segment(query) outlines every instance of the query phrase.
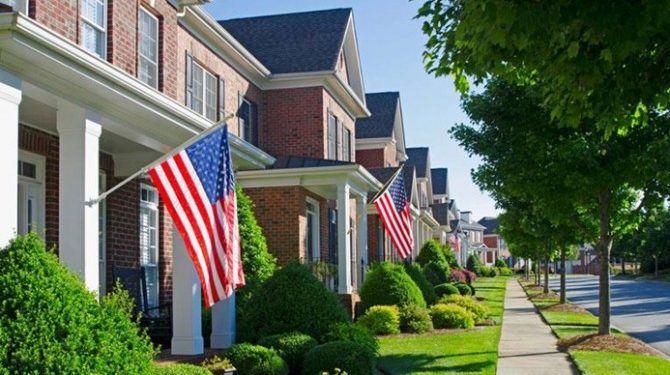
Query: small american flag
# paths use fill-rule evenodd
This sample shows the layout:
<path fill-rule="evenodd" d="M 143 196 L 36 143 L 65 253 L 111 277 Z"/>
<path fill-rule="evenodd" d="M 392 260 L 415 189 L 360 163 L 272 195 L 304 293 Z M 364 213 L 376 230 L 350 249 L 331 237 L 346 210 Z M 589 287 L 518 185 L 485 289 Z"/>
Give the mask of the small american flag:
<path fill-rule="evenodd" d="M 403 177 L 401 173 L 402 168 L 400 168 L 392 180 L 379 196 L 373 202 L 378 212 L 383 225 L 391 240 L 400 258 L 404 259 L 410 254 L 414 245 L 410 207 L 410 203 L 406 194 Z"/>
<path fill-rule="evenodd" d="M 244 285 L 244 276 L 241 262 L 234 177 L 226 125 L 204 136 L 151 169 L 149 174 L 185 243 L 187 252 L 193 262 L 202 287 L 205 305 L 210 307 L 233 293 L 236 288 Z"/>
<path fill-rule="evenodd" d="M 460 251 L 460 237 L 455 233 L 454 233 L 449 236 L 449 242 L 452 247 L 454 250 L 455 251 Z"/>

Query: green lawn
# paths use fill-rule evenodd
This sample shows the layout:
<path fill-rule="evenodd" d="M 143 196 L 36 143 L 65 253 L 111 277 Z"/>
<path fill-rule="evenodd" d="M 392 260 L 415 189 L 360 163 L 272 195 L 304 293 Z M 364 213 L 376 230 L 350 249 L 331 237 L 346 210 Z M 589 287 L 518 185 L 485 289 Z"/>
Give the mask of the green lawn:
<path fill-rule="evenodd" d="M 560 339 L 567 338 L 579 335 L 584 335 L 595 334 L 599 331 L 597 326 L 578 326 L 560 325 L 556 325 L 551 327 L 553 331 Z M 625 334 L 615 329 L 612 329 L 612 332 L 617 335 L 625 335 Z"/>
<path fill-rule="evenodd" d="M 670 374 L 670 361 L 663 358 L 643 355 L 605 352 L 575 351 L 571 351 L 570 354 L 583 375 L 618 375 L 641 374 Z"/>
<path fill-rule="evenodd" d="M 598 326 L 598 318 L 589 313 L 568 312 L 556 311 L 545 311 L 539 310 L 547 322 L 551 325 L 569 325 L 594 326 Z"/>
<path fill-rule="evenodd" d="M 463 330 L 417 335 L 400 335 L 380 337 L 381 353 L 377 366 L 387 374 L 495 374 L 497 358 L 498 343 L 500 338 L 500 322 L 502 317 L 505 289 L 507 278 L 499 277 L 494 279 L 482 278 L 475 283 L 476 295 L 485 299 L 482 303 L 488 307 L 491 313 L 491 318 L 495 320 L 498 325 L 490 327 L 479 327 L 469 330 Z"/>

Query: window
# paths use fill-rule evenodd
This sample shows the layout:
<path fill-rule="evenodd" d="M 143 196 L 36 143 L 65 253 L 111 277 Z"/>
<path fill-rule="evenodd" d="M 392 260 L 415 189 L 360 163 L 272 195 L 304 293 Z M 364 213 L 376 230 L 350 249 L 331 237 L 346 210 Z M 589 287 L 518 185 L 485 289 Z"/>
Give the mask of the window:
<path fill-rule="evenodd" d="M 219 110 L 217 107 L 217 97 L 218 85 L 217 78 L 198 64 L 194 62 L 191 56 L 187 55 L 186 103 L 188 107 L 212 121 L 217 121 Z"/>
<path fill-rule="evenodd" d="M 319 206 L 318 201 L 308 198 L 306 204 L 307 228 L 306 242 L 307 242 L 306 251 L 309 261 L 316 261 L 320 260 L 320 223 Z"/>
<path fill-rule="evenodd" d="M 16 11 L 23 13 L 27 15 L 29 12 L 29 0 L 0 0 L 0 4 L 4 4 L 10 6 Z"/>
<path fill-rule="evenodd" d="M 158 251 L 158 198 L 157 191 L 152 187 L 145 185 L 141 185 L 140 192 L 140 215 L 139 219 L 140 251 L 140 265 L 145 268 L 147 295 L 147 303 L 149 307 L 153 307 L 158 306 L 159 286 Z"/>
<path fill-rule="evenodd" d="M 327 143 L 328 147 L 327 151 L 328 155 L 328 159 L 337 160 L 337 118 L 333 115 L 329 113 L 327 121 Z"/>
<path fill-rule="evenodd" d="M 103 200 L 98 203 L 99 210 L 98 214 L 99 236 L 98 235 L 99 243 L 99 295 L 103 297 L 106 293 L 106 200 Z M 106 174 L 104 171 L 100 171 L 99 176 L 99 192 L 101 193 L 106 190 Z"/>
<path fill-rule="evenodd" d="M 256 105 L 252 102 L 241 96 L 240 95 L 239 102 L 238 116 L 239 120 L 239 137 L 252 144 L 257 144 L 257 138 L 256 109 Z"/>
<path fill-rule="evenodd" d="M 26 234 L 32 231 L 41 236 L 44 236 L 45 198 L 45 159 L 43 156 L 19 150 L 17 198 L 17 234 Z"/>
<path fill-rule="evenodd" d="M 104 59 L 106 55 L 106 23 L 107 19 L 106 10 L 107 7 L 106 0 L 82 0 L 81 4 L 82 31 L 81 29 L 82 39 L 82 44 L 85 49 Z"/>
<path fill-rule="evenodd" d="M 158 89 L 158 27 L 159 23 L 157 18 L 144 9 L 140 8 L 138 19 L 139 19 L 138 54 L 139 65 L 138 68 L 138 77 L 141 81 L 154 88 Z"/>
<path fill-rule="evenodd" d="M 344 129 L 343 134 L 343 156 L 342 160 L 347 161 L 351 161 L 351 131 L 347 129 Z"/>
<path fill-rule="evenodd" d="M 337 122 L 336 133 L 336 150 L 337 160 L 343 160 L 342 153 L 342 143 L 343 127 L 342 122 L 338 120 Z"/>

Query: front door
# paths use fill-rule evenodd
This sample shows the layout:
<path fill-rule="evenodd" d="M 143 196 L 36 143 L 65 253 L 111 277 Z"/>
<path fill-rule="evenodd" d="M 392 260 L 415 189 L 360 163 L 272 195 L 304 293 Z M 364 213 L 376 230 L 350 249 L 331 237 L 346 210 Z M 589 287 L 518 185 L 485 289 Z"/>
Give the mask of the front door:
<path fill-rule="evenodd" d="M 35 154 L 24 152 L 20 152 L 19 156 L 18 171 L 18 188 L 17 192 L 18 196 L 17 229 L 17 234 L 26 234 L 32 231 L 44 238 L 44 213 L 45 209 L 44 176 L 44 158 Z"/>

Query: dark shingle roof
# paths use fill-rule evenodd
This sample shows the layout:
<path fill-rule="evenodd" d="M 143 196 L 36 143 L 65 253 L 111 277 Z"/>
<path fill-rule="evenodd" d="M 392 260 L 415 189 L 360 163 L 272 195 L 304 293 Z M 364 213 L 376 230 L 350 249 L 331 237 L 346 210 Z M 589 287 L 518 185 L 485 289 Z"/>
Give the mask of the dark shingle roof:
<path fill-rule="evenodd" d="M 399 92 L 385 92 L 381 93 L 376 93 L 366 94 L 366 105 L 372 115 L 366 118 L 360 119 L 356 121 L 356 139 L 391 137 L 394 129 L 395 118 L 399 97 Z"/>
<path fill-rule="evenodd" d="M 397 167 L 387 167 L 385 168 L 368 168 L 368 171 L 379 181 L 384 185 L 393 177 L 394 173 L 398 170 Z M 412 185 L 413 169 L 405 165 L 402 172 L 405 189 L 408 199 L 412 199 L 410 197 Z M 377 194 L 375 193 L 371 193 L 369 196 L 369 200 Z"/>
<path fill-rule="evenodd" d="M 342 161 L 313 158 L 306 157 L 290 156 L 278 156 L 274 164 L 269 169 L 286 169 L 299 168 L 320 167 L 324 167 L 346 165 L 353 165 L 354 163 Z"/>
<path fill-rule="evenodd" d="M 449 217 L 449 203 L 441 203 L 439 204 L 435 204 L 431 205 L 433 217 L 437 220 L 440 225 L 445 226 L 450 224 Z"/>
<path fill-rule="evenodd" d="M 426 177 L 427 170 L 428 156 L 429 148 L 425 147 L 406 148 L 406 153 L 408 156 L 407 164 L 415 167 L 417 179 L 418 178 Z"/>
<path fill-rule="evenodd" d="M 348 9 L 334 9 L 328 10 L 224 20 L 218 22 L 265 66 L 274 74 L 322 71 L 331 71 L 335 69 L 344 38 L 346 29 L 352 10 Z"/>
<path fill-rule="evenodd" d="M 447 168 L 432 168 L 431 171 L 431 178 L 433 194 L 438 195 L 447 195 L 448 172 Z"/>
<path fill-rule="evenodd" d="M 499 224 L 498 218 L 492 217 L 484 217 L 478 221 L 479 224 L 485 227 L 484 234 L 486 235 L 491 234 L 495 234 L 498 232 Z"/>

